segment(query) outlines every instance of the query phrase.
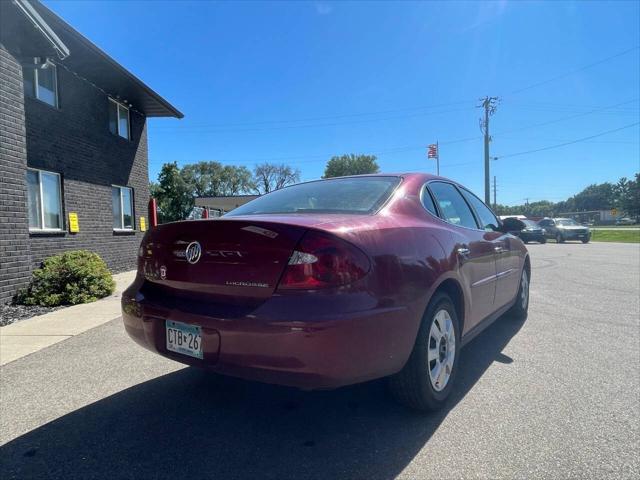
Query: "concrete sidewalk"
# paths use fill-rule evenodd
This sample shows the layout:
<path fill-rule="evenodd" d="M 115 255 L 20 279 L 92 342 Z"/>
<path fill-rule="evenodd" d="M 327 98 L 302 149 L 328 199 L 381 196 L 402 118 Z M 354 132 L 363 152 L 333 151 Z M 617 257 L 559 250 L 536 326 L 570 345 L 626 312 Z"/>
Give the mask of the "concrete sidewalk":
<path fill-rule="evenodd" d="M 120 298 L 122 291 L 128 287 L 134 280 L 137 271 L 133 270 L 113 275 L 116 285 L 116 289 L 113 295 L 92 303 L 72 306 L 17 322 L 0 328 L 0 366 L 37 351 L 81 333 L 121 316 L 120 305 Z"/>

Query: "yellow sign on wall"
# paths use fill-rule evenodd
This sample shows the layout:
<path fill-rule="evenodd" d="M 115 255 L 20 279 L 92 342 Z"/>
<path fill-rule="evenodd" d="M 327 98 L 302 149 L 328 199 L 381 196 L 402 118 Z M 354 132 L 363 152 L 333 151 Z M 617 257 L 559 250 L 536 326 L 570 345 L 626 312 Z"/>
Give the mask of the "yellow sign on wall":
<path fill-rule="evenodd" d="M 618 212 L 616 208 L 612 208 L 610 212 L 610 213 L 612 217 L 616 217 L 618 214 Z"/>
<path fill-rule="evenodd" d="M 78 233 L 79 231 L 79 225 L 78 216 L 76 212 L 69 212 L 68 216 L 69 218 L 69 231 L 72 233 Z"/>
<path fill-rule="evenodd" d="M 143 216 L 142 215 L 139 219 L 139 221 L 140 231 L 144 231 L 143 232 L 147 230 L 146 222 L 146 218 Z"/>

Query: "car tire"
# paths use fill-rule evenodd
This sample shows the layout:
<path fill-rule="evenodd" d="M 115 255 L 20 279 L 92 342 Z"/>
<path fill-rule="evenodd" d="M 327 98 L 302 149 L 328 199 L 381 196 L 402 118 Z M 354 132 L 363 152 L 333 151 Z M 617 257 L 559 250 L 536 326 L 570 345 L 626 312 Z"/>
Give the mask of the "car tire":
<path fill-rule="evenodd" d="M 546 238 L 541 238 L 539 243 L 542 244 L 546 244 L 547 241 Z"/>
<path fill-rule="evenodd" d="M 390 391 L 398 402 L 412 409 L 420 411 L 431 411 L 440 409 L 445 403 L 454 385 L 458 366 L 461 346 L 459 322 L 456 310 L 450 298 L 447 294 L 439 292 L 432 298 L 422 319 L 413 349 L 407 362 L 400 372 L 390 377 L 388 382 Z M 441 334 L 440 325 L 445 328 L 445 335 Z"/>
<path fill-rule="evenodd" d="M 565 241 L 564 237 L 559 233 L 557 233 L 555 239 L 556 237 L 556 243 L 564 243 Z"/>
<path fill-rule="evenodd" d="M 509 315 L 519 320 L 523 320 L 527 318 L 528 314 L 529 298 L 530 277 L 530 273 L 527 268 L 523 268 L 520 278 L 520 281 L 518 290 L 514 304 L 509 311 Z"/>
<path fill-rule="evenodd" d="M 585 244 L 589 242 L 591 240 L 587 239 L 581 239 L 582 243 Z"/>

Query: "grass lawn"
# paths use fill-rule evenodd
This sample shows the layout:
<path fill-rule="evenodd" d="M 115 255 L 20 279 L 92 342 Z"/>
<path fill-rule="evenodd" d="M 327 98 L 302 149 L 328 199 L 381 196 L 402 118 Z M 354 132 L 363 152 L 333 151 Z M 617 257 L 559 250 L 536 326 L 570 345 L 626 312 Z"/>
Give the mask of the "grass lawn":
<path fill-rule="evenodd" d="M 640 230 L 629 230 L 622 228 L 617 229 L 601 230 L 593 230 L 591 240 L 598 242 L 613 242 L 636 243 L 640 243 Z"/>

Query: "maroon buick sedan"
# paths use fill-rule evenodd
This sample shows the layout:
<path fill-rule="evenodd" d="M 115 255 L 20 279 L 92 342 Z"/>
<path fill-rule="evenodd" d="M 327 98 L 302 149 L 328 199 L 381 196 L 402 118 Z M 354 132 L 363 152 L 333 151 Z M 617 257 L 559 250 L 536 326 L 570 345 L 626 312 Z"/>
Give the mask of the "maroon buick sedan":
<path fill-rule="evenodd" d="M 186 221 L 160 225 L 147 232 L 140 247 L 137 278 L 122 297 L 124 328 L 137 343 L 166 357 L 227 375 L 308 389 L 328 389 L 387 376 L 392 393 L 404 404 L 422 411 L 442 406 L 454 385 L 461 347 L 499 316 L 509 310 L 520 319 L 527 315 L 531 267 L 528 253 L 520 239 L 510 233 L 524 226 L 515 219 L 504 225 L 483 202 L 463 186 L 444 178 L 421 174 L 377 175 L 334 178 L 294 185 L 257 198 L 218 219 Z"/>

